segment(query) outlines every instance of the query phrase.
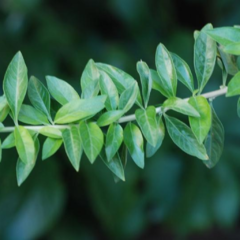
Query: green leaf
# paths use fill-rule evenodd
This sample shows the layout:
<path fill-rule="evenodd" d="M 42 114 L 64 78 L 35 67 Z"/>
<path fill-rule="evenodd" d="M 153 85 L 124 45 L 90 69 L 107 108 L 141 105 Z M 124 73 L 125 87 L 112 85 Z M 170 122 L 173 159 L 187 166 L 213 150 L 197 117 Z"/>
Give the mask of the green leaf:
<path fill-rule="evenodd" d="M 237 104 L 237 114 L 240 119 L 240 99 L 239 97 Z"/>
<path fill-rule="evenodd" d="M 159 116 L 157 120 L 158 128 L 158 138 L 156 146 L 154 147 L 150 144 L 147 142 L 146 149 L 146 155 L 148 158 L 152 157 L 161 146 L 164 138 L 165 136 L 165 128 L 164 124 L 162 120 L 162 116 Z"/>
<path fill-rule="evenodd" d="M 55 154 L 57 150 L 61 147 L 63 141 L 62 139 L 58 139 L 50 138 L 48 137 L 45 141 L 43 145 L 42 154 L 42 160 L 44 160 L 50 157 Z"/>
<path fill-rule="evenodd" d="M 24 162 L 20 160 L 22 159 L 18 159 L 16 167 L 17 181 L 19 187 L 27 178 L 32 171 L 36 163 L 37 158 L 40 147 L 40 145 L 39 141 L 37 137 L 35 137 L 34 144 L 34 155 L 32 159 L 29 160 L 32 160 L 26 163 L 22 163 Z"/>
<path fill-rule="evenodd" d="M 15 127 L 14 134 L 15 138 L 15 142 L 16 148 L 20 158 L 23 163 L 27 164 L 33 161 L 31 160 L 34 159 L 35 155 L 35 151 L 33 138 L 32 137 L 28 130 L 22 126 L 17 126 L 19 127 Z"/>
<path fill-rule="evenodd" d="M 123 130 L 121 126 L 122 125 L 116 124 L 118 123 L 114 123 L 110 125 L 107 132 L 106 139 L 105 149 L 106 155 L 108 161 L 111 161 L 112 159 L 115 155 L 119 149 L 122 143 L 123 139 Z"/>
<path fill-rule="evenodd" d="M 240 70 L 230 81 L 228 85 L 228 88 L 226 96 L 229 97 L 233 96 L 238 95 L 240 94 Z"/>
<path fill-rule="evenodd" d="M 104 137 L 102 131 L 96 123 L 90 122 L 88 123 L 84 121 L 83 120 L 80 124 L 80 134 L 82 141 L 84 151 L 91 163 L 95 163 L 94 162 L 101 151 L 104 141 Z"/>
<path fill-rule="evenodd" d="M 167 94 L 167 97 L 174 97 L 176 96 L 177 84 L 177 76 L 176 72 L 171 55 L 163 44 L 159 44 L 156 51 L 155 60 L 156 68 L 161 81 L 160 85 L 162 86 Z"/>
<path fill-rule="evenodd" d="M 79 131 L 78 127 L 74 126 L 72 126 L 68 129 L 65 129 L 63 132 L 63 139 L 65 150 L 70 161 L 72 165 L 75 169 L 77 171 L 79 171 L 80 166 L 80 162 L 82 154 L 83 148 L 82 150 L 82 145 Z M 83 140 L 86 141 L 86 139 Z"/>
<path fill-rule="evenodd" d="M 114 122 L 115 122 L 124 115 L 125 111 L 123 110 L 112 110 L 114 111 L 109 111 L 102 114 L 97 121 L 97 124 L 101 127 L 106 126 Z"/>
<path fill-rule="evenodd" d="M 0 97 L 0 122 L 3 122 L 7 116 L 9 112 L 10 108 L 9 108 L 7 100 L 5 96 L 6 95 L 4 95 Z"/>
<path fill-rule="evenodd" d="M 211 126 L 211 108 L 208 102 L 205 97 L 199 96 L 195 96 L 197 97 L 191 97 L 189 100 L 189 104 L 190 104 L 197 110 L 200 115 L 201 116 L 197 118 L 193 117 L 189 117 L 189 120 L 191 128 L 199 143 L 203 143 L 204 140 L 208 134 L 209 131 Z"/>
<path fill-rule="evenodd" d="M 116 87 L 110 77 L 105 72 L 101 71 L 101 75 L 99 85 L 100 85 L 100 89 L 102 94 L 107 96 L 107 98 L 105 104 L 106 108 L 108 111 L 115 110 L 117 109 L 119 102 L 119 98 L 118 91 Z"/>
<path fill-rule="evenodd" d="M 125 112 L 129 111 L 135 102 L 137 97 L 138 90 L 138 86 L 136 82 L 135 82 L 127 89 L 121 94 L 119 102 L 119 108 L 120 110 L 124 110 Z"/>
<path fill-rule="evenodd" d="M 2 159 L 2 147 L 1 138 L 0 140 L 0 163 Z"/>
<path fill-rule="evenodd" d="M 19 113 L 19 121 L 20 121 L 27 124 L 36 125 L 42 124 L 45 125 L 49 124 L 48 118 L 47 118 L 45 114 L 44 114 L 38 110 L 29 105 L 27 105 L 23 104 Z"/>
<path fill-rule="evenodd" d="M 9 149 L 15 146 L 15 139 L 14 132 L 13 132 L 9 134 L 4 140 L 2 144 L 2 149 Z"/>
<path fill-rule="evenodd" d="M 138 62 L 137 63 L 137 70 L 140 76 L 141 83 L 142 87 L 142 94 L 144 102 L 145 109 L 147 107 L 151 91 L 152 87 L 152 80 L 149 68 L 147 64 L 144 62 L 140 61 Z"/>
<path fill-rule="evenodd" d="M 204 162 L 205 165 L 209 168 L 210 168 L 214 167 L 219 160 L 222 154 L 223 149 L 224 145 L 224 130 L 223 126 L 221 122 L 217 116 L 212 106 L 211 111 L 212 117 L 212 121 L 211 128 L 205 142 L 205 146 L 209 157 L 209 161 Z"/>
<path fill-rule="evenodd" d="M 55 126 L 45 126 L 47 127 L 42 127 L 39 131 L 39 133 L 45 136 L 52 138 L 62 138 L 62 133 L 59 129 L 55 128 L 53 127 Z"/>
<path fill-rule="evenodd" d="M 28 83 L 27 68 L 26 66 L 22 55 L 19 51 L 14 57 L 10 63 L 5 74 L 3 82 L 3 89 L 9 106 L 12 112 L 15 124 L 17 124 L 18 116 L 21 106 L 26 94 L 27 90 Z"/>
<path fill-rule="evenodd" d="M 134 83 L 136 82 L 134 78 L 125 72 L 121 70 L 120 69 L 110 65 L 102 63 L 96 63 L 97 67 L 108 74 L 114 83 L 117 88 L 118 92 L 121 94 L 127 89 Z M 142 101 L 139 89 L 138 88 L 138 93 L 136 103 L 141 107 L 142 105 Z"/>
<path fill-rule="evenodd" d="M 182 82 L 192 93 L 194 90 L 194 81 L 192 73 L 189 66 L 188 65 L 184 60 L 177 55 L 173 53 L 171 53 L 172 58 L 174 63 L 177 74 L 177 77 L 180 82 Z"/>
<path fill-rule="evenodd" d="M 80 84 L 81 84 L 82 94 L 82 98 L 86 99 L 91 98 L 98 95 L 99 89 L 99 84 L 98 84 L 100 77 L 100 73 L 95 63 L 92 59 L 90 59 L 87 64 L 82 74 Z"/>
<path fill-rule="evenodd" d="M 4 125 L 0 122 L 0 130 L 4 129 Z"/>
<path fill-rule="evenodd" d="M 124 141 L 133 160 L 139 168 L 144 168 L 144 143 L 141 131 L 140 130 L 136 125 L 130 122 L 125 126 L 124 133 L 123 132 L 124 137 Z"/>
<path fill-rule="evenodd" d="M 156 70 L 150 69 L 150 71 L 152 82 L 152 88 L 155 90 L 159 91 L 163 96 L 168 97 L 168 94 L 163 87 L 163 83 L 164 84 L 158 74 Z"/>
<path fill-rule="evenodd" d="M 79 95 L 78 94 L 72 86 L 65 81 L 55 77 L 51 76 L 46 76 L 46 78 L 48 89 L 50 93 L 53 97 L 58 102 L 62 105 L 64 105 L 71 101 L 80 99 Z"/>
<path fill-rule="evenodd" d="M 167 129 L 170 136 L 173 142 L 181 149 L 188 154 L 196 157 L 202 160 L 208 160 L 208 156 L 206 152 L 206 150 L 203 144 L 200 144 L 194 135 L 191 129 L 185 124 L 179 120 L 175 118 L 165 115 L 164 114 L 165 117 Z"/>
<path fill-rule="evenodd" d="M 156 116 L 156 111 L 155 107 L 151 106 L 150 106 L 145 110 L 141 109 L 137 109 L 135 112 L 135 114 L 137 122 L 141 129 L 143 134 L 146 139 L 151 145 L 155 147 L 157 143 L 158 139 L 158 128 Z"/>
<path fill-rule="evenodd" d="M 201 93 L 211 76 L 214 69 L 216 58 L 216 52 L 217 54 L 216 47 L 216 42 L 209 37 L 204 31 L 204 29 L 211 29 L 212 25 L 208 24 L 199 34 L 199 35 L 195 41 L 194 48 L 194 66 L 198 82 L 199 94 Z"/>
<path fill-rule="evenodd" d="M 226 83 L 228 75 L 226 68 L 223 61 L 220 57 L 217 57 L 217 62 L 222 71 L 222 86 L 226 86 Z"/>
<path fill-rule="evenodd" d="M 238 43 L 234 43 L 226 45 L 223 49 L 223 51 L 224 51 L 230 54 L 236 55 L 240 55 L 240 38 Z"/>
<path fill-rule="evenodd" d="M 239 42 L 240 42 L 240 30 L 239 28 L 229 27 L 218 27 L 220 28 L 209 29 L 205 30 L 206 33 L 217 42 L 224 46 L 225 46 L 232 43 Z"/>
<path fill-rule="evenodd" d="M 110 162 L 108 160 L 107 162 L 106 156 L 104 151 L 102 151 L 100 155 L 101 158 L 104 163 L 113 173 L 115 175 L 123 181 L 125 181 L 124 169 L 120 158 L 118 153 L 114 156 Z"/>
<path fill-rule="evenodd" d="M 55 123 L 57 123 L 61 124 L 74 122 L 85 118 L 94 115 L 103 109 L 105 106 L 104 104 L 106 100 L 106 96 L 105 95 L 101 95 L 101 96 L 94 97 L 90 99 L 85 99 L 75 100 L 67 104 L 60 108 L 56 114 L 55 119 Z"/>
<path fill-rule="evenodd" d="M 167 99 L 163 104 L 163 111 L 165 111 L 169 109 L 186 115 L 196 117 L 200 117 L 200 116 L 197 110 L 186 101 L 182 99 L 174 97 Z"/>
<path fill-rule="evenodd" d="M 30 101 L 35 108 L 45 114 L 48 118 L 51 123 L 52 121 L 50 111 L 50 95 L 47 89 L 36 77 L 32 76 L 29 81 L 28 90 L 28 96 L 30 100 Z"/>

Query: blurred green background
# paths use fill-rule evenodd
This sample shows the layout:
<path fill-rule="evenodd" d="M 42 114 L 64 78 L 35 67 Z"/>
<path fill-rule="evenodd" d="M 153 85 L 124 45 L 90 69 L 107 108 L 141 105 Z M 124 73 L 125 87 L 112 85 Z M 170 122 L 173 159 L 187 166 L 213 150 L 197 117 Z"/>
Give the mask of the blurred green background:
<path fill-rule="evenodd" d="M 39 158 L 35 168 L 25 183 L 19 189 L 16 182 L 15 169 L 17 157 L 16 151 L 9 150 L 3 151 L 3 160 L 0 166 L 0 240 L 52 240 L 137 239 L 141 240 L 170 239 L 240 239 L 240 121 L 237 117 L 236 108 L 237 98 L 220 97 L 214 101 L 215 109 L 225 128 L 225 149 L 219 164 L 212 170 L 207 169 L 201 161 L 187 155 L 175 146 L 167 134 L 162 146 L 155 156 L 146 160 L 145 170 L 138 169 L 129 158 L 126 170 L 126 182 L 115 184 L 111 173 L 99 159 L 92 165 L 83 157 L 80 172 L 75 172 L 62 149 L 53 157 L 44 162 Z M 154 56 L 157 44 L 161 42 L 171 51 L 176 53 L 186 60 L 193 71 L 193 31 L 201 28 L 210 21 L 215 26 L 227 26 L 240 23 L 240 5 L 238 0 L 181 0 L 107 0 L 103 1 L 91 0 L 0 0 L 0 74 L 2 80 L 9 62 L 17 51 L 21 50 L 28 67 L 29 75 L 35 75 L 45 82 L 44 75 L 53 75 L 69 82 L 80 93 L 80 76 L 89 58 L 117 66 L 139 79 L 136 70 L 136 62 L 141 59 L 147 62 L 150 67 L 154 69 Z M 217 89 L 221 84 L 221 74 L 217 66 L 205 91 Z M 178 96 L 185 97 L 191 94 L 186 88 L 179 84 Z M 163 98 L 155 91 L 151 99 L 152 104 L 162 103 Z M 0 138 L 5 139 L 3 133 Z M 12 124 L 9 119 L 8 125 Z"/>

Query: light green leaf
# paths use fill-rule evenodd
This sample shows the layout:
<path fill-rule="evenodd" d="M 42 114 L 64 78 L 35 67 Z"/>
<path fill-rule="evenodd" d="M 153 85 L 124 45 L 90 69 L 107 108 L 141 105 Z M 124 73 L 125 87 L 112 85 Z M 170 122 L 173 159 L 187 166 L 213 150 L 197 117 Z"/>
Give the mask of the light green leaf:
<path fill-rule="evenodd" d="M 223 51 L 224 51 L 230 54 L 236 55 L 240 55 L 240 38 L 238 43 L 234 43 L 226 45 L 223 49 Z"/>
<path fill-rule="evenodd" d="M 184 60 L 177 55 L 173 53 L 171 53 L 172 58 L 174 63 L 177 74 L 177 77 L 180 82 L 182 82 L 192 93 L 194 90 L 194 81 L 192 73 L 189 66 L 188 65 Z"/>
<path fill-rule="evenodd" d="M 200 115 L 201 116 L 197 118 L 193 117 L 189 117 L 189 120 L 191 128 L 199 143 L 203 143 L 203 142 L 207 135 L 210 129 L 211 125 L 211 108 L 208 102 L 205 97 L 199 96 L 195 96 L 197 97 L 191 97 L 188 102 L 197 110 Z"/>
<path fill-rule="evenodd" d="M 23 162 L 23 163 L 27 164 L 32 162 L 32 158 L 33 160 L 35 155 L 35 150 L 34 143 L 33 139 L 31 135 L 28 131 L 27 129 L 22 126 L 17 126 L 19 127 L 15 127 L 14 134 L 15 138 L 15 142 L 16 148 L 20 158 Z"/>
<path fill-rule="evenodd" d="M 144 102 L 145 109 L 147 107 L 151 91 L 152 87 L 152 80 L 149 68 L 147 64 L 144 62 L 140 61 L 138 62 L 137 63 L 137 70 L 140 76 L 141 83 L 142 87 L 142 94 Z"/>
<path fill-rule="evenodd" d="M 232 43 L 239 42 L 240 42 L 240 30 L 239 28 L 229 27 L 218 27 L 220 28 L 208 29 L 205 30 L 206 34 L 207 34 L 217 42 L 225 46 Z"/>
<path fill-rule="evenodd" d="M 146 149 L 146 155 L 148 158 L 152 157 L 161 146 L 164 138 L 165 136 L 165 128 L 164 124 L 162 120 L 162 116 L 160 116 L 157 118 L 158 130 L 158 138 L 156 146 L 154 147 L 150 144 L 147 142 Z"/>
<path fill-rule="evenodd" d="M 51 76 L 46 76 L 46 78 L 48 89 L 50 93 L 53 97 L 58 102 L 62 105 L 64 105 L 71 101 L 80 99 L 79 95 L 78 94 L 72 86 L 65 81 L 55 77 Z"/>
<path fill-rule="evenodd" d="M 17 124 L 18 116 L 21 106 L 26 94 L 27 90 L 28 83 L 27 68 L 26 66 L 22 55 L 19 51 L 14 57 L 10 63 L 5 74 L 3 82 L 3 89 L 9 106 L 12 112 L 15 124 Z"/>
<path fill-rule="evenodd" d="M 158 139 L 158 128 L 156 116 L 156 111 L 155 107 L 151 106 L 150 106 L 145 110 L 141 109 L 137 109 L 135 112 L 135 114 L 137 122 L 141 129 L 143 134 L 146 139 L 151 145 L 155 147 L 157 143 Z"/>
<path fill-rule="evenodd" d="M 36 163 L 37 158 L 40 147 L 40 145 L 39 141 L 37 137 L 35 137 L 34 142 L 34 155 L 32 159 L 27 163 L 22 163 L 24 162 L 20 160 L 22 159 L 18 159 L 16 167 L 17 181 L 19 187 L 27 178 L 32 171 Z"/>
<path fill-rule="evenodd" d="M 80 135 L 78 127 L 74 126 L 72 126 L 68 129 L 65 129 L 63 132 L 63 139 L 65 150 L 70 161 L 72 165 L 75 169 L 77 171 L 79 171 L 80 166 L 80 162 L 82 154 L 83 148 L 82 150 L 82 145 L 80 137 Z M 86 141 L 86 139 L 83 140 Z"/>
<path fill-rule="evenodd" d="M 101 127 L 106 126 L 112 123 L 117 121 L 118 120 L 124 115 L 125 111 L 123 110 L 112 110 L 114 111 L 109 111 L 102 114 L 97 121 L 97 124 Z"/>
<path fill-rule="evenodd" d="M 88 123 L 84 121 L 83 120 L 80 124 L 80 134 L 82 141 L 84 151 L 91 163 L 95 163 L 94 162 L 101 151 L 104 141 L 104 137 L 102 131 L 96 123 L 90 122 Z"/>
<path fill-rule="evenodd" d="M 211 168 L 215 166 L 221 157 L 224 146 L 224 130 L 223 126 L 221 122 L 217 116 L 212 106 L 211 110 L 212 116 L 212 121 L 211 128 L 205 142 L 205 146 L 209 157 L 209 161 L 205 161 L 204 164 L 209 168 Z"/>
<path fill-rule="evenodd" d="M 152 69 L 150 69 L 150 72 L 152 80 L 152 88 L 155 90 L 159 91 L 163 96 L 168 97 L 168 94 L 163 87 L 163 83 L 164 84 L 158 74 L 157 71 L 156 71 Z"/>
<path fill-rule="evenodd" d="M 91 98 L 98 95 L 99 89 L 99 84 L 98 84 L 100 77 L 100 73 L 95 63 L 92 59 L 90 59 L 87 64 L 82 74 L 81 79 L 81 83 L 80 81 L 82 92 L 82 98 L 86 99 Z"/>
<path fill-rule="evenodd" d="M 134 83 L 127 89 L 121 94 L 119 104 L 119 108 L 120 110 L 124 110 L 125 112 L 129 111 L 135 102 L 137 97 L 138 90 L 138 86 L 136 82 L 135 83 Z"/>
<path fill-rule="evenodd" d="M 208 160 L 208 156 L 206 152 L 206 150 L 203 144 L 200 144 L 194 135 L 191 129 L 185 124 L 179 120 L 175 118 L 165 115 L 164 114 L 165 117 L 167 129 L 170 136 L 173 142 L 181 149 L 188 154 L 196 157 L 202 160 Z"/>
<path fill-rule="evenodd" d="M 118 106 L 119 102 L 119 98 L 118 91 L 116 87 L 110 77 L 105 72 L 101 71 L 101 75 L 99 85 L 100 85 L 100 89 L 102 94 L 107 96 L 107 98 L 105 104 L 106 108 L 108 111 L 112 110 L 116 110 L 116 109 Z"/>
<path fill-rule="evenodd" d="M 164 102 L 162 108 L 163 106 L 163 111 L 165 111 L 169 109 L 186 115 L 196 117 L 200 117 L 200 116 L 197 110 L 186 101 L 182 99 L 174 97 L 171 97 Z"/>
<path fill-rule="evenodd" d="M 122 125 L 116 124 L 118 123 L 114 123 L 110 125 L 107 132 L 106 139 L 105 149 L 106 155 L 108 161 L 111 161 L 112 159 L 115 155 L 119 149 L 122 143 L 123 139 L 123 130 L 121 126 Z"/>
<path fill-rule="evenodd" d="M 136 125 L 130 122 L 125 126 L 124 133 L 123 132 L 124 137 L 124 141 L 133 160 L 139 168 L 144 168 L 144 143 L 141 131 L 140 130 Z"/>
<path fill-rule="evenodd" d="M 3 122 L 2 124 L 0 121 L 0 130 L 4 128 Z"/>
<path fill-rule="evenodd" d="M 39 133 L 45 136 L 52 138 L 62 138 L 62 132 L 58 129 L 53 126 L 45 126 L 47 127 L 42 127 L 39 131 Z"/>
<path fill-rule="evenodd" d="M 55 154 L 57 150 L 61 147 L 63 141 L 62 139 L 58 139 L 50 138 L 48 137 L 45 141 L 43 145 L 42 154 L 42 160 L 44 160 L 50 157 Z"/>
<path fill-rule="evenodd" d="M 118 153 L 114 156 L 110 162 L 108 160 L 107 162 L 106 156 L 104 151 L 103 150 L 100 154 L 100 156 L 105 165 L 112 171 L 114 175 L 115 175 L 123 181 L 125 181 L 124 169 L 120 158 Z"/>
<path fill-rule="evenodd" d="M 15 146 L 15 139 L 14 132 L 13 132 L 9 134 L 4 140 L 2 144 L 2 149 L 9 149 Z"/>
<path fill-rule="evenodd" d="M 173 61 L 171 55 L 163 44 L 160 43 L 157 48 L 155 58 L 155 62 L 157 71 L 161 81 L 160 85 L 162 86 L 167 94 L 167 97 L 174 97 L 176 96 L 177 84 L 177 76 Z"/>
<path fill-rule="evenodd" d="M 10 108 L 9 108 L 7 100 L 5 96 L 6 95 L 4 95 L 0 97 L 0 122 L 3 122 L 7 116 L 9 112 Z"/>
<path fill-rule="evenodd" d="M 196 30 L 195 29 L 193 36 L 194 36 L 194 40 L 196 40 L 200 33 L 200 31 Z"/>
<path fill-rule="evenodd" d="M 65 123 L 69 123 L 83 119 L 90 116 L 93 116 L 104 108 L 105 106 L 104 104 L 106 100 L 106 96 L 105 95 L 101 95 L 101 96 L 94 97 L 90 99 L 85 99 L 75 100 L 65 105 L 61 108 L 60 108 L 56 114 L 55 119 L 55 123 L 59 123 L 61 124 Z"/>
<path fill-rule="evenodd" d="M 42 124 L 45 125 L 49 124 L 48 118 L 47 118 L 45 114 L 44 114 L 38 110 L 29 105 L 27 105 L 23 104 L 19 113 L 19 121 L 20 121 L 27 124 L 36 125 Z"/>
<path fill-rule="evenodd" d="M 211 76 L 214 69 L 216 58 L 216 52 L 217 54 L 216 47 L 216 42 L 209 37 L 204 31 L 206 29 L 212 29 L 212 25 L 208 24 L 204 28 L 199 34 L 199 35 L 195 41 L 194 48 L 194 66 L 198 82 L 199 94 L 201 93 Z"/>
<path fill-rule="evenodd" d="M 120 69 L 110 65 L 102 63 L 96 63 L 97 67 L 108 74 L 114 83 L 117 88 L 118 92 L 121 94 L 127 89 L 134 83 L 136 82 L 134 78 L 125 72 Z M 142 105 L 142 101 L 139 89 L 138 88 L 138 93 L 136 103 L 137 104 L 141 107 Z"/>
<path fill-rule="evenodd" d="M 238 95 L 240 94 L 240 70 L 230 81 L 228 85 L 228 88 L 226 96 L 229 97 L 233 96 Z"/>
<path fill-rule="evenodd" d="M 29 81 L 28 90 L 28 96 L 30 100 L 30 101 L 35 108 L 45 114 L 48 118 L 51 123 L 52 121 L 50 111 L 50 95 L 47 89 L 36 77 L 32 76 Z"/>

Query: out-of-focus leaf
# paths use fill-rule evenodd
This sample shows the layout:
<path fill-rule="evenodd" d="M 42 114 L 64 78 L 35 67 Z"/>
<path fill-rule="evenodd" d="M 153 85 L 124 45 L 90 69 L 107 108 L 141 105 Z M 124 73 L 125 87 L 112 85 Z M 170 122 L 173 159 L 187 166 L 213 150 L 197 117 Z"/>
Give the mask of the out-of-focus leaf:
<path fill-rule="evenodd" d="M 77 171 L 79 171 L 80 166 L 80 162 L 82 154 L 83 148 L 82 150 L 82 145 L 80 137 L 80 135 L 78 127 L 74 126 L 72 126 L 68 129 L 65 129 L 63 132 L 63 139 L 65 150 L 70 161 L 72 165 L 75 169 Z M 86 139 L 85 140 L 86 142 Z"/>
<path fill-rule="evenodd" d="M 121 146 L 123 139 L 123 130 L 121 126 L 122 125 L 116 124 L 118 123 L 114 123 L 110 125 L 107 132 L 106 139 L 105 149 L 107 160 L 110 161 L 114 156 L 119 149 L 120 145 Z"/>
<path fill-rule="evenodd" d="M 61 108 L 60 108 L 56 114 L 55 119 L 55 123 L 59 123 L 61 124 L 65 123 L 69 123 L 80 120 L 87 117 L 95 115 L 97 113 L 102 110 L 105 106 L 104 104 L 106 100 L 106 96 L 105 95 L 101 95 L 101 96 L 94 97 L 90 99 L 85 99 L 75 100 L 66 104 Z"/>
<path fill-rule="evenodd" d="M 47 127 L 42 127 L 39 131 L 39 133 L 45 136 L 52 138 L 62 138 L 62 133 L 59 129 L 55 128 L 53 127 L 55 126 L 45 126 Z"/>
<path fill-rule="evenodd" d="M 88 123 L 84 121 L 83 120 L 80 124 L 80 134 L 84 151 L 88 158 L 91 163 L 95 163 L 94 162 L 101 151 L 104 141 L 104 137 L 102 131 L 96 123 L 90 122 Z"/>
<path fill-rule="evenodd" d="M 42 124 L 45 125 L 49 124 L 49 122 L 47 116 L 40 111 L 32 107 L 33 106 L 23 104 L 21 107 L 19 114 L 19 121 L 20 121 L 27 124 L 36 125 Z"/>
<path fill-rule="evenodd" d="M 228 88 L 226 96 L 229 97 L 233 96 L 238 95 L 240 94 L 240 72 L 238 72 L 230 81 L 228 84 Z"/>
<path fill-rule="evenodd" d="M 142 87 L 142 94 L 144 102 L 145 109 L 147 107 L 151 91 L 152 87 L 152 80 L 149 68 L 147 64 L 144 62 L 140 61 L 138 62 L 137 63 L 137 70 L 140 76 L 141 83 Z"/>
<path fill-rule="evenodd" d="M 146 110 L 144 109 L 137 109 L 135 113 L 136 118 L 137 122 L 141 129 L 143 134 L 146 139 L 151 145 L 155 147 L 157 143 L 159 137 L 159 133 L 158 128 L 156 116 L 156 111 L 155 107 L 151 106 L 149 106 Z"/>
<path fill-rule="evenodd" d="M 82 98 L 87 99 L 98 95 L 99 89 L 99 83 L 100 73 L 95 63 L 92 59 L 90 59 L 87 64 L 82 74 L 80 84 L 81 84 L 82 94 Z"/>
<path fill-rule="evenodd" d="M 14 132 L 13 132 L 9 134 L 4 140 L 2 144 L 2 149 L 7 149 L 11 148 L 15 146 L 15 139 Z"/>
<path fill-rule="evenodd" d="M 234 43 L 227 45 L 223 48 L 223 51 L 227 52 L 227 53 L 235 55 L 240 55 L 240 38 L 238 43 Z"/>
<path fill-rule="evenodd" d="M 176 96 L 177 86 L 177 74 L 174 65 L 171 55 L 163 44 L 160 43 L 157 48 L 155 58 L 155 62 L 157 71 L 161 81 L 160 85 L 162 86 L 167 94 L 167 97 L 174 97 Z"/>
<path fill-rule="evenodd" d="M 211 24 L 207 24 L 200 32 L 199 35 L 195 41 L 194 48 L 194 66 L 198 82 L 199 93 L 201 93 L 211 76 L 214 69 L 216 58 L 216 42 L 205 33 L 205 30 L 213 28 Z"/>
<path fill-rule="evenodd" d="M 222 71 L 222 86 L 225 86 L 226 84 L 227 79 L 228 75 L 226 68 L 223 61 L 220 57 L 217 57 L 217 62 Z"/>
<path fill-rule="evenodd" d="M 240 119 L 240 98 L 238 99 L 237 108 L 237 114 Z"/>
<path fill-rule="evenodd" d="M 118 91 L 116 87 L 113 82 L 109 76 L 109 75 L 102 71 L 101 70 L 101 75 L 99 85 L 100 85 L 100 89 L 102 94 L 107 96 L 107 98 L 105 104 L 106 108 L 108 111 L 112 110 L 116 110 L 118 106 L 119 102 L 119 98 Z"/>
<path fill-rule="evenodd" d="M 9 108 L 7 100 L 5 96 L 6 95 L 4 95 L 0 97 L 0 122 L 3 122 L 7 116 L 9 112 L 10 108 Z"/>
<path fill-rule="evenodd" d="M 20 158 L 23 163 L 27 164 L 31 162 L 35 155 L 35 151 L 34 142 L 32 137 L 28 130 L 22 126 L 17 126 L 14 131 L 15 141 L 16 148 Z"/>
<path fill-rule="evenodd" d="M 201 116 L 197 118 L 193 117 L 189 117 L 189 120 L 191 128 L 193 132 L 197 139 L 198 139 L 199 143 L 203 143 L 204 140 L 208 134 L 209 131 L 211 126 L 211 108 L 208 102 L 205 97 L 199 96 L 195 96 L 197 97 L 191 97 L 189 100 L 189 104 L 190 104 L 197 110 L 200 115 Z"/>
<path fill-rule="evenodd" d="M 141 168 L 144 168 L 144 143 L 141 131 L 140 130 L 136 125 L 130 122 L 126 125 L 126 126 L 124 130 L 124 141 L 133 160 L 136 164 L 138 166 Z"/>
<path fill-rule="evenodd" d="M 102 114 L 97 121 L 97 124 L 101 127 L 106 126 L 114 122 L 115 122 L 124 115 L 125 111 L 123 110 L 111 110 L 113 111 L 109 111 Z"/>
<path fill-rule="evenodd" d="M 171 53 L 172 58 L 174 63 L 177 74 L 177 77 L 180 82 L 182 82 L 192 93 L 194 90 L 194 81 L 192 73 L 189 66 L 188 65 L 184 60 L 177 55 L 173 53 Z"/>
<path fill-rule="evenodd" d="M 2 159 L 2 147 L 1 138 L 0 140 L 0 163 Z"/>
<path fill-rule="evenodd" d="M 72 86 L 65 81 L 55 77 L 51 76 L 46 76 L 46 78 L 48 89 L 50 93 L 53 97 L 58 102 L 62 105 L 66 104 L 71 101 L 80 99 L 79 95 L 78 94 Z"/>
<path fill-rule="evenodd" d="M 174 97 L 172 97 L 168 99 L 163 103 L 163 110 L 165 111 L 169 109 L 186 115 L 196 117 L 200 117 L 200 116 L 197 110 L 191 105 L 186 101 L 182 99 Z"/>
<path fill-rule="evenodd" d="M 50 138 L 48 137 L 45 141 L 43 145 L 42 152 L 42 160 L 44 160 L 50 157 L 55 154 L 57 150 L 61 147 L 63 140 L 61 139 Z"/>
<path fill-rule="evenodd" d="M 164 114 L 165 117 L 167 129 L 170 136 L 174 143 L 181 149 L 188 154 L 196 157 L 202 160 L 208 160 L 208 156 L 206 152 L 206 150 L 203 144 L 200 144 L 189 127 L 178 119 L 165 115 Z"/>
<path fill-rule="evenodd" d="M 204 161 L 204 164 L 209 168 L 211 168 L 215 166 L 219 160 L 221 156 L 223 150 L 224 144 L 224 130 L 223 126 L 221 122 L 217 116 L 213 106 L 212 106 L 211 110 L 212 120 L 211 124 L 211 128 L 207 137 L 204 144 L 206 144 L 205 145 L 209 159 L 208 161 Z"/>
<path fill-rule="evenodd" d="M 19 51 L 13 58 L 8 67 L 4 77 L 3 84 L 3 89 L 9 106 L 11 110 L 13 115 L 13 119 L 16 125 L 18 119 L 18 115 L 23 101 L 25 97 L 27 91 L 28 81 L 27 72 L 27 68 L 26 66 L 22 55 Z"/>

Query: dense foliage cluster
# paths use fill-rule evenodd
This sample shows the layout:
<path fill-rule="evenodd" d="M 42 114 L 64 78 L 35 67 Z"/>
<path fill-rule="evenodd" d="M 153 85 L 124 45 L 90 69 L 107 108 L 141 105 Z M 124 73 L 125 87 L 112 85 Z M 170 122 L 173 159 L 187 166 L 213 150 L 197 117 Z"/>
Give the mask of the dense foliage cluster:
<path fill-rule="evenodd" d="M 75 89 L 65 81 L 52 76 L 46 76 L 47 87 L 33 75 L 28 82 L 27 68 L 21 53 L 17 53 L 10 63 L 5 74 L 3 84 L 4 95 L 0 99 L 0 132 L 11 132 L 0 145 L 0 161 L 2 154 L 2 150 L 16 147 L 19 157 L 16 168 L 18 185 L 22 184 L 34 168 L 40 148 L 38 137 L 39 133 L 47 137 L 42 148 L 42 161 L 53 155 L 63 144 L 68 157 L 75 170 L 79 170 L 83 151 L 92 164 L 99 156 L 109 169 L 113 172 L 115 181 L 125 180 L 124 172 L 127 162 L 128 152 L 138 167 L 144 168 L 144 158 L 153 156 L 161 146 L 165 135 L 165 126 L 171 138 L 176 145 L 185 152 L 202 160 L 207 167 L 212 168 L 218 161 L 222 153 L 224 141 L 224 129 L 214 110 L 212 102 L 215 96 L 214 92 L 207 97 L 201 94 L 210 78 L 217 62 L 222 70 L 222 79 L 221 94 L 227 93 L 227 96 L 240 95 L 240 73 L 237 63 L 240 52 L 240 30 L 239 26 L 218 28 L 213 28 L 211 24 L 207 24 L 202 30 L 194 32 L 195 43 L 194 48 L 194 66 L 198 85 L 197 90 L 194 85 L 194 77 L 187 63 L 177 55 L 168 51 L 162 43 L 158 45 L 155 57 L 156 70 L 150 69 L 145 62 L 139 61 L 136 67 L 139 74 L 141 85 L 140 89 L 136 80 L 124 71 L 110 65 L 89 60 L 82 74 L 80 82 L 81 88 L 81 98 Z M 150 106 L 148 104 L 152 89 L 156 90 L 167 98 L 160 107 Z M 177 90 L 178 80 L 190 90 L 192 96 L 187 99 L 177 98 Z M 190 127 L 178 119 L 168 115 L 169 109 L 188 116 Z M 2 123 L 9 114 L 13 120 L 15 127 L 7 127 Z M 134 116 L 126 114 L 135 106 L 137 106 Z M 228 74 L 234 76 L 226 87 Z M 23 103 L 27 94 L 31 104 Z M 126 125 L 122 125 L 125 121 Z"/>

